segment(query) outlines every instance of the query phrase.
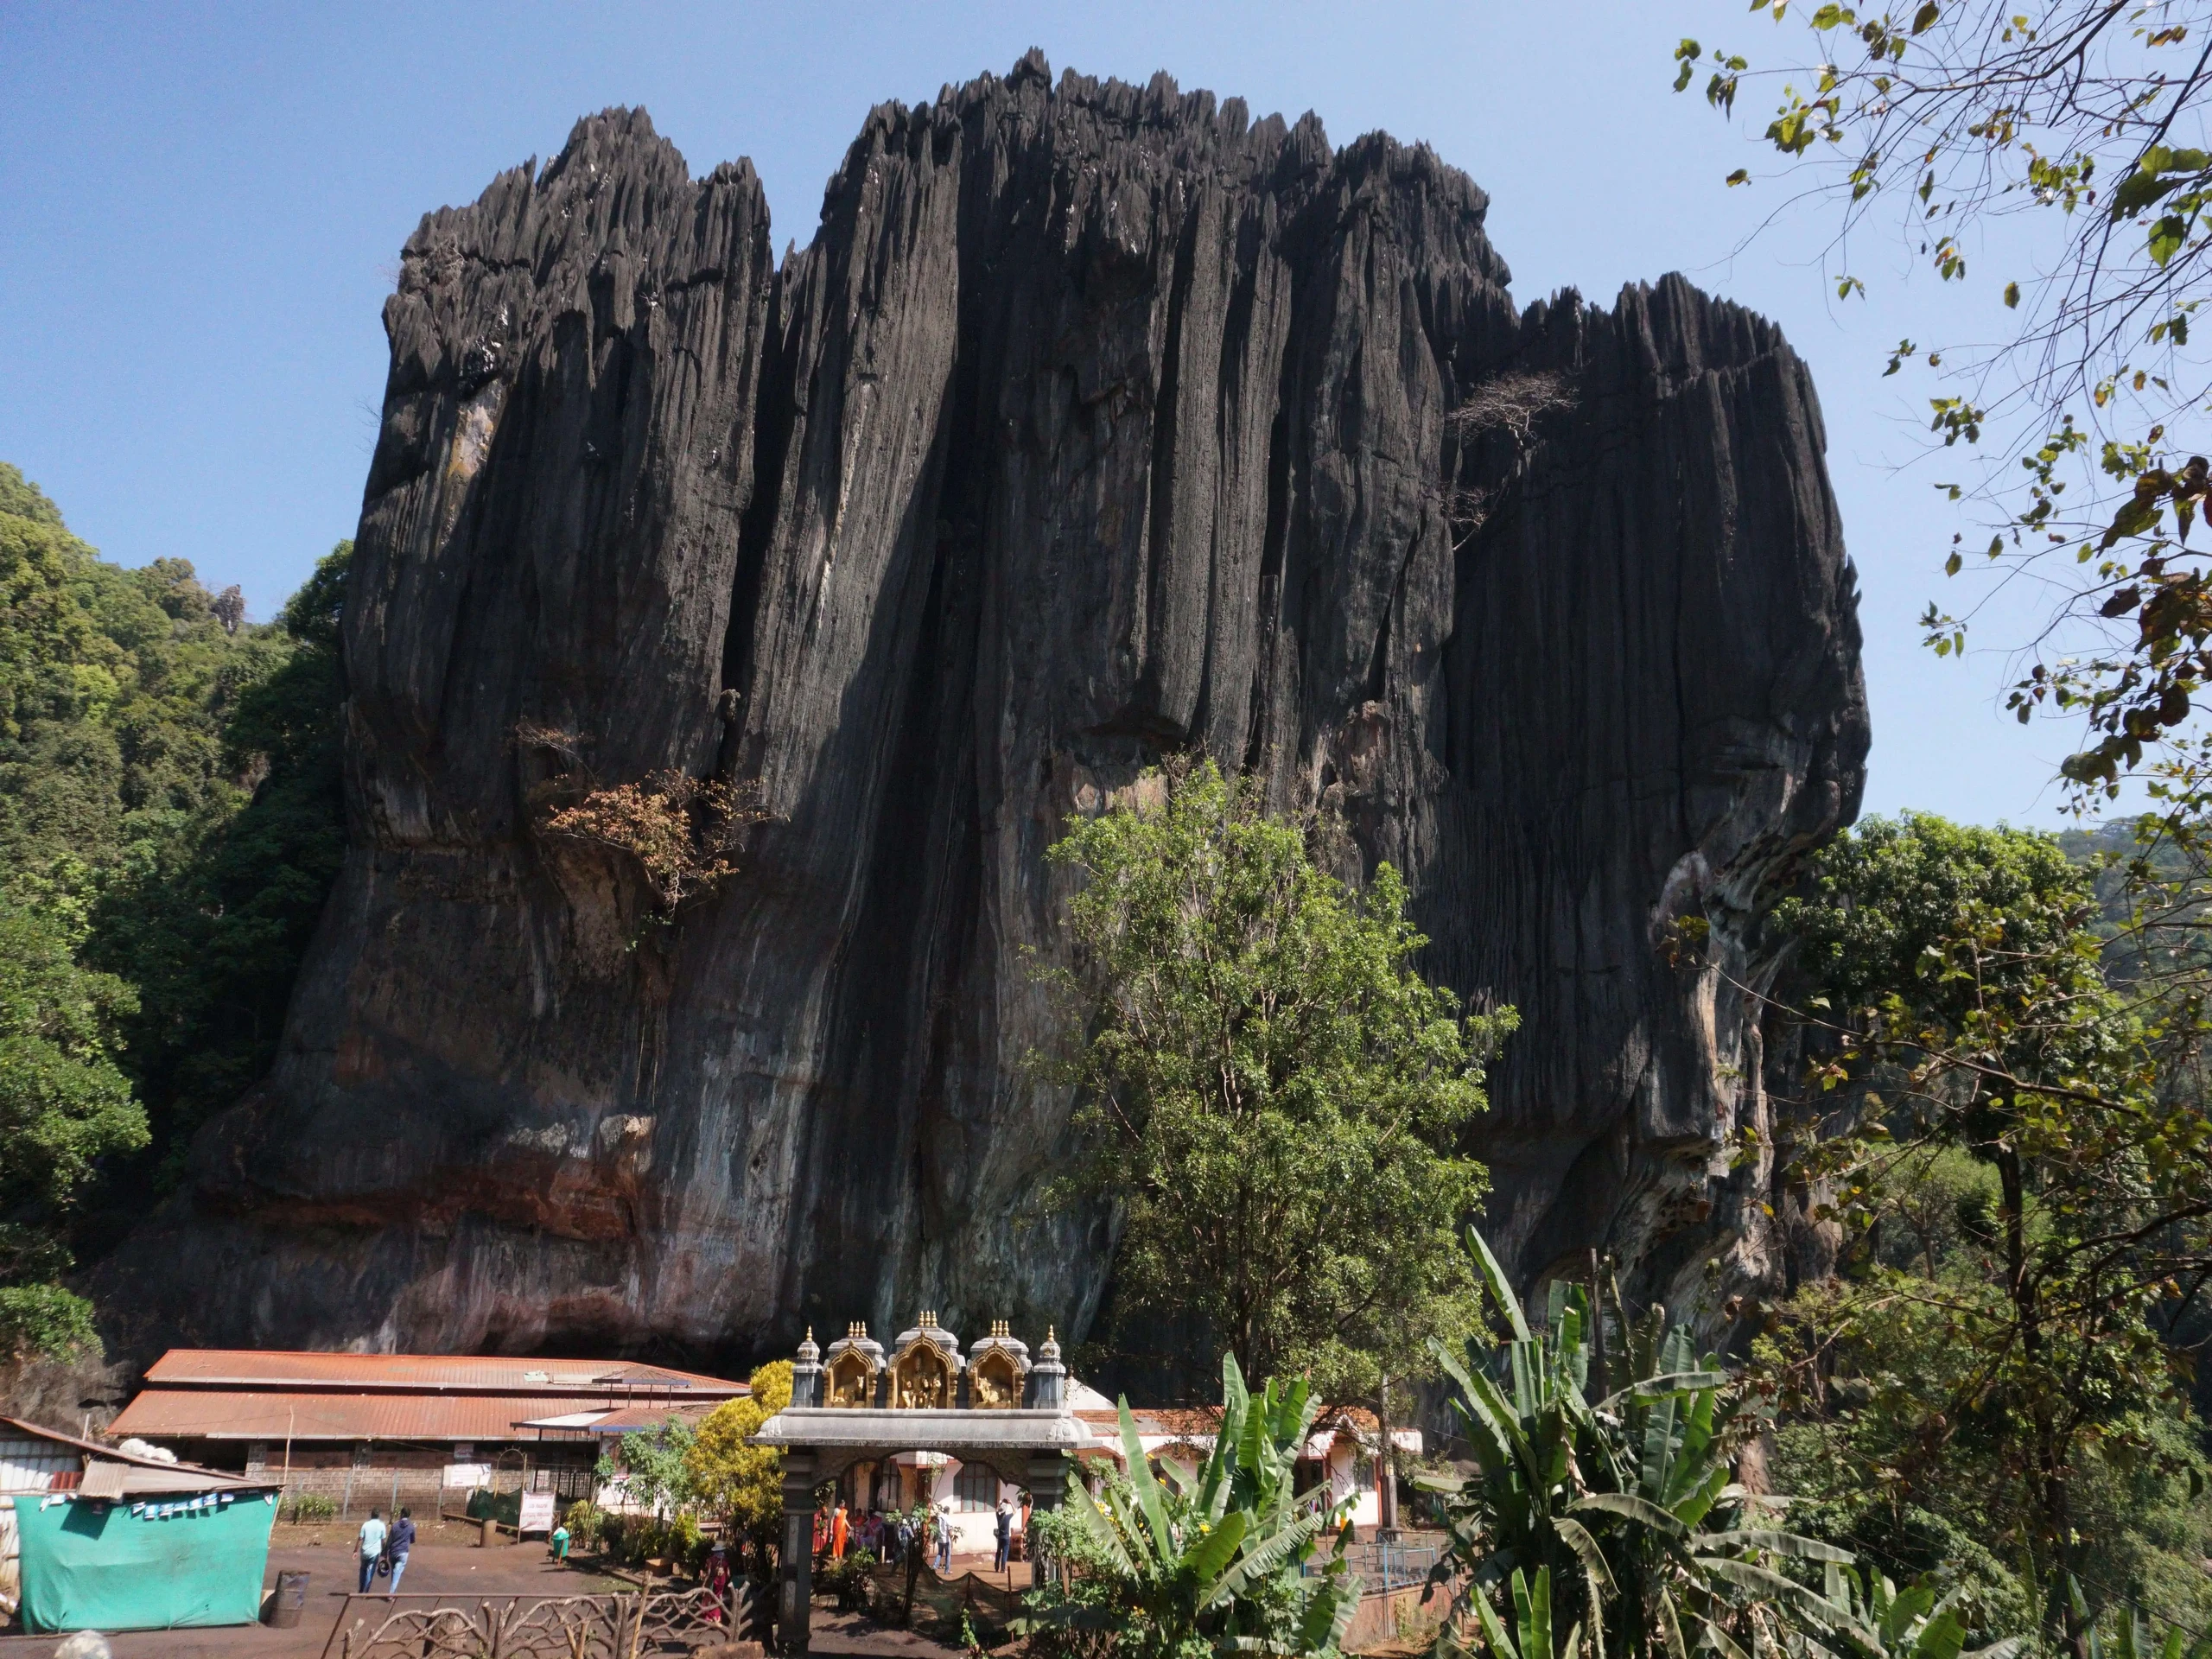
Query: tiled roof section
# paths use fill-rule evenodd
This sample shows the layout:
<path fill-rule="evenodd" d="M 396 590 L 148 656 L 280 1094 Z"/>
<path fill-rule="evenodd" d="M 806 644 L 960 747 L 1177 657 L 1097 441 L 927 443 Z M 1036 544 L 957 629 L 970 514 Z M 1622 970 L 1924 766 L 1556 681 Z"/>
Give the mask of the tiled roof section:
<path fill-rule="evenodd" d="M 162 1440 L 200 1438 L 280 1441 L 383 1440 L 427 1442 L 533 1439 L 537 1433 L 517 1425 L 548 1417 L 604 1411 L 608 1403 L 603 1395 L 321 1392 L 170 1388 L 140 1392 L 110 1427 L 111 1433 Z"/>
<path fill-rule="evenodd" d="M 1131 1410 L 1141 1438 L 1149 1440 L 1157 1437 L 1198 1437 L 1210 1440 L 1217 1432 L 1224 1413 L 1220 1408 L 1159 1408 Z M 1119 1422 L 1118 1411 L 1077 1410 L 1074 1414 L 1095 1437 L 1102 1434 L 1118 1443 Z"/>
<path fill-rule="evenodd" d="M 1132 1408 L 1132 1416 L 1147 1452 L 1156 1452 L 1171 1445 L 1185 1444 L 1210 1448 L 1224 1415 L 1221 1407 Z M 1371 1410 L 1356 1407 L 1329 1407 L 1319 1413 L 1302 1456 L 1317 1460 L 1326 1456 L 1331 1441 L 1342 1431 L 1371 1445 L 1379 1428 L 1378 1419 Z M 1084 1424 L 1094 1444 L 1118 1456 L 1121 1446 L 1118 1412 L 1080 1408 L 1073 1414 Z M 1394 1427 L 1392 1442 L 1402 1450 L 1419 1452 L 1422 1445 L 1420 1431 Z"/>
<path fill-rule="evenodd" d="M 179 1349 L 168 1351 L 146 1373 L 149 1386 L 263 1389 L 350 1387 L 378 1389 L 474 1389 L 505 1393 L 574 1394 L 592 1389 L 694 1391 L 725 1397 L 747 1392 L 746 1383 L 637 1362 L 490 1357 Z"/>

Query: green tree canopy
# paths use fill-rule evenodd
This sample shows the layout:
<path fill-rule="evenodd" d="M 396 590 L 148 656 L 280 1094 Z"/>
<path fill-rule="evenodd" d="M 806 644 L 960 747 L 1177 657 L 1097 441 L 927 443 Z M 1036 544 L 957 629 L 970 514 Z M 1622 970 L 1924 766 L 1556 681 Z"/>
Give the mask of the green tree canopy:
<path fill-rule="evenodd" d="M 147 1120 L 116 1059 L 118 1023 L 137 1007 L 130 987 L 111 976 L 84 969 L 73 959 L 70 934 L 57 917 L 0 905 L 0 1363 L 22 1351 L 48 1352 L 84 1348 L 92 1338 L 89 1305 L 49 1281 L 69 1265 L 62 1243 L 66 1221 L 102 1160 L 145 1145 Z"/>
<path fill-rule="evenodd" d="M 112 976 L 85 970 L 73 960 L 68 936 L 53 920 L 18 910 L 0 910 L 0 1143 L 8 1152 L 0 1161 L 0 1212 L 64 1210 L 74 1200 L 100 1157 L 144 1144 L 146 1122 L 115 1058 L 118 1022 L 136 1009 L 131 988 Z"/>
<path fill-rule="evenodd" d="M 1324 1389 L 1366 1392 L 1377 1368 L 1415 1370 L 1427 1338 L 1467 1325 L 1473 1288 L 1454 1230 L 1484 1191 L 1484 1171 L 1459 1148 L 1467 1125 L 1484 1107 L 1482 1061 L 1514 1023 L 1510 1010 L 1470 1018 L 1413 967 L 1425 940 L 1407 918 L 1405 884 L 1387 863 L 1360 893 L 1318 868 L 1313 845 L 1327 826 L 1269 817 L 1250 786 L 1208 764 L 1162 775 L 1159 805 L 1117 810 L 1078 826 L 1050 855 L 1081 880 L 1066 909 L 1074 965 L 1052 975 L 1067 1040 L 1052 1073 L 1078 1088 L 1082 1156 L 1067 1190 L 1110 1198 L 1122 1218 L 1115 1284 L 1120 1317 L 1194 1321 L 1216 1332 L 1249 1376 L 1311 1369 Z"/>
<path fill-rule="evenodd" d="M 1799 934 L 1814 1077 L 1831 1132 L 1800 1159 L 1800 1173 L 1826 1177 L 1851 1241 L 1839 1278 L 1800 1292 L 1762 1351 L 1797 1420 L 1783 1435 L 1792 1483 L 1834 1502 L 1842 1535 L 1894 1570 L 1968 1569 L 2080 1640 L 2088 1624 L 2060 1588 L 2070 1573 L 2090 1587 L 2088 1605 L 2151 1594 L 2171 1547 L 2149 1541 L 2173 1483 L 2201 1478 L 2184 1400 L 2188 1356 L 2165 1338 L 2212 1276 L 2212 1129 L 2192 1070 L 2174 1067 L 2162 1010 L 2109 976 L 2094 870 L 2069 862 L 2054 838 L 1913 817 L 1865 823 L 1819 855 L 1811 896 L 1784 907 L 1779 919 Z M 2185 1595 L 2166 1616 L 2201 1619 L 2212 1604 Z M 2123 1559 L 2148 1576 L 2114 1574 Z"/>
<path fill-rule="evenodd" d="M 190 1132 L 267 1069 L 298 963 L 340 857 L 339 617 L 352 549 L 340 543 L 274 624 L 250 625 L 236 588 L 211 594 L 185 561 L 163 558 L 134 570 L 107 563 L 69 532 L 58 508 L 15 468 L 0 463 L 0 927 L 9 933 L 6 1034 L 0 1041 L 0 1279 L 10 1342 L 33 1348 L 78 1345 L 90 1312 L 55 1282 L 77 1248 L 112 1238 L 179 1163 Z"/>
<path fill-rule="evenodd" d="M 686 1459 L 692 1488 L 702 1504 L 754 1541 L 757 1558 L 765 1562 L 768 1548 L 774 1543 L 782 1513 L 781 1453 L 776 1449 L 747 1443 L 769 1418 L 789 1405 L 792 1395 L 792 1364 L 779 1359 L 758 1367 L 750 1376 L 748 1395 L 723 1402 L 703 1420 Z"/>

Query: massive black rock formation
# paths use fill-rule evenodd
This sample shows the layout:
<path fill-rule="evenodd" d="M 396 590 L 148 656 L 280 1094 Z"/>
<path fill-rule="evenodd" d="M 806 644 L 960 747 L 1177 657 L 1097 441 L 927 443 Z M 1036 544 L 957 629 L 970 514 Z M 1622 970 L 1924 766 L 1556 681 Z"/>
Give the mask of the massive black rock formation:
<path fill-rule="evenodd" d="M 1052 952 L 1058 887 L 1041 856 L 1072 814 L 1100 810 L 1164 753 L 1199 748 L 1258 775 L 1280 802 L 1338 801 L 1363 855 L 1408 872 L 1437 973 L 1471 1000 L 1521 1010 L 1479 1141 L 1497 1185 L 1491 1225 L 1522 1274 L 1608 1241 L 1679 1296 L 1719 1254 L 1744 1283 L 1771 1270 L 1756 1167 L 1730 1169 L 1735 1132 L 1765 1112 L 1745 987 L 1771 973 L 1758 922 L 1796 860 L 1855 812 L 1867 739 L 1853 599 L 1808 374 L 1771 325 L 1670 276 L 1599 310 L 1571 294 L 1518 309 L 1484 230 L 1484 194 L 1427 150 L 1375 134 L 1334 151 L 1316 119 L 1249 121 L 1240 101 L 1049 74 L 1035 57 L 920 107 L 875 110 L 828 188 L 814 245 L 775 262 L 761 187 L 742 161 L 699 180 L 637 111 L 583 120 L 558 158 L 422 221 L 385 313 L 392 359 L 346 613 L 351 852 L 298 988 L 276 1071 L 197 1145 L 189 1187 L 117 1263 L 166 1338 L 426 1349 L 782 1347 L 812 1322 L 912 1312 L 1081 1326 L 1096 1306 L 1110 1253 L 1097 1224 L 1033 1213 L 1068 1106 L 1023 1067 L 1044 1016 L 1029 951 Z M 542 830 L 544 800 L 670 769 L 747 781 L 770 811 L 735 879 L 669 927 L 649 925 L 632 873 Z"/>

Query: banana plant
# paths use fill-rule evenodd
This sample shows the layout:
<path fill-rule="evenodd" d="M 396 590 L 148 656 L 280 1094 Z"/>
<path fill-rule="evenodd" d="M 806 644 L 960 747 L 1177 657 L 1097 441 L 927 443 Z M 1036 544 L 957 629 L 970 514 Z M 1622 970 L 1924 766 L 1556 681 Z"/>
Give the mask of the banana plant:
<path fill-rule="evenodd" d="M 1783 1559 L 1849 1565 L 1849 1553 L 1774 1527 L 1729 1472 L 1747 1402 L 1713 1356 L 1698 1357 L 1688 1329 L 1669 1330 L 1663 1308 L 1633 1327 L 1623 1318 L 1628 1386 L 1589 1401 L 1598 1313 L 1583 1288 L 1554 1283 L 1542 1325 L 1531 1324 L 1484 1240 L 1470 1230 L 1469 1251 L 1504 1341 L 1478 1332 L 1459 1354 L 1432 1345 L 1457 1392 L 1452 1402 L 1481 1471 L 1474 1480 L 1423 1479 L 1445 1497 L 1449 1545 L 1433 1577 L 1459 1586 L 1454 1614 L 1473 1613 L 1483 1642 L 1504 1659 L 1605 1658 L 1607 1653 L 1688 1659 L 1699 1652 L 1745 1659 L 1745 1643 L 1764 1649 L 1784 1630 L 1812 1630 L 1848 1643 L 1860 1635 L 1857 1616 L 1777 1568 Z M 1537 1605 L 1541 1585 L 1542 1632 L 1567 1642 L 1554 1656 L 1501 1647 L 1503 1608 Z M 1465 1619 L 1447 1619 L 1440 1647 L 1454 1646 Z"/>
<path fill-rule="evenodd" d="M 2135 1607 L 2127 1604 L 2109 1610 L 2105 1619 L 2093 1623 L 2078 1582 L 2070 1573 L 2066 1575 L 2065 1588 L 2077 1621 L 2086 1629 L 2086 1649 L 2089 1659 L 2212 1659 L 2212 1629 L 2197 1635 L 2193 1642 L 2179 1625 L 2170 1626 L 2161 1640 Z"/>
<path fill-rule="evenodd" d="M 1487 1596 L 1471 1599 L 1486 1644 L 1497 1659 L 1554 1659 L 1549 1568 L 1538 1568 L 1532 1584 L 1522 1569 L 1516 1567 L 1510 1577 L 1511 1624 L 1510 1627 L 1491 1607 Z M 1572 1655 L 1580 1646 L 1580 1628 L 1569 1630 L 1557 1651 Z"/>
<path fill-rule="evenodd" d="M 2019 1637 L 2009 1637 L 1974 1650 L 1964 1649 L 1968 1630 L 1962 1592 L 1955 1588 L 1939 1596 L 1936 1586 L 1924 1580 L 1901 1591 L 1880 1572 L 1870 1568 L 1863 1577 L 1850 1566 L 1830 1562 L 1825 1567 L 1824 1599 L 1848 1618 L 1863 1659 L 2012 1659 L 2025 1645 Z M 1822 1659 L 1834 1659 L 1826 1645 L 1809 1638 L 1792 1645 Z"/>
<path fill-rule="evenodd" d="M 1029 1630 L 1057 1625 L 1117 1631 L 1116 1652 L 1141 1659 L 1167 1659 L 1195 1651 L 1334 1656 L 1357 1603 L 1361 1581 L 1346 1571 L 1340 1549 L 1318 1573 L 1306 1570 L 1321 1541 L 1340 1531 L 1351 1498 L 1332 1502 L 1325 1488 L 1301 1497 L 1295 1491 L 1295 1467 L 1318 1408 L 1302 1380 L 1251 1396 L 1233 1357 L 1224 1357 L 1224 1415 L 1211 1452 L 1189 1481 L 1154 1475 L 1125 1397 L 1118 1406 L 1127 1477 L 1105 1480 L 1096 1496 L 1079 1483 L 1071 1488 L 1068 1507 L 1088 1535 L 1089 1554 L 1112 1580 L 1111 1593 L 1079 1601 L 1033 1602 Z"/>

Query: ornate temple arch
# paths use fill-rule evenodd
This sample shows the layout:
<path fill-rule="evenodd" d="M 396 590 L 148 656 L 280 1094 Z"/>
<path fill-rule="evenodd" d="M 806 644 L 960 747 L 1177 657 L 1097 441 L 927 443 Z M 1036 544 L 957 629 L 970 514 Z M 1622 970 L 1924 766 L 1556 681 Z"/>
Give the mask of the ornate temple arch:
<path fill-rule="evenodd" d="M 1066 1402 L 1066 1370 L 1051 1332 L 1032 1363 L 1029 1351 L 1001 1320 L 964 1360 L 957 1339 L 929 1312 L 899 1337 L 887 1357 L 856 1321 L 824 1356 L 809 1332 L 794 1363 L 791 1404 L 764 1424 L 751 1442 L 783 1451 L 784 1533 L 778 1609 L 778 1641 L 786 1654 L 807 1649 L 815 1494 L 820 1486 L 859 1465 L 882 1462 L 908 1452 L 938 1452 L 990 1471 L 1000 1481 L 1025 1487 L 1039 1510 L 1060 1506 L 1070 1459 L 1090 1441 Z"/>

